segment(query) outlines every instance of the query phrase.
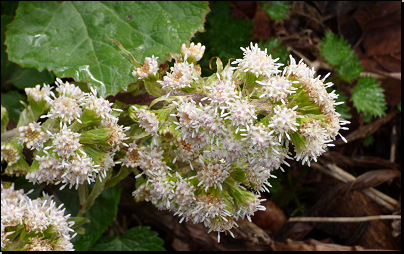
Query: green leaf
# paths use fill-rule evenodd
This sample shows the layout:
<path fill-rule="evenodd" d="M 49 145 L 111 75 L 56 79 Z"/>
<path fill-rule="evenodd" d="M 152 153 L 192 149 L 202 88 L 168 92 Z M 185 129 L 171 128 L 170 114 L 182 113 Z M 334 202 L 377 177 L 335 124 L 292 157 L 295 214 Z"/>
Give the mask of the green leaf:
<path fill-rule="evenodd" d="M 3 86 L 3 83 L 7 80 L 10 75 L 9 73 L 14 71 L 13 70 L 17 65 L 9 61 L 8 62 L 8 57 L 6 52 L 6 46 L 4 45 L 6 28 L 7 25 L 12 22 L 13 18 L 14 17 L 10 16 L 2 15 L 1 18 L 1 83 Z"/>
<path fill-rule="evenodd" d="M 339 38 L 331 32 L 326 32 L 325 37 L 321 43 L 320 48 L 321 50 L 321 54 L 328 63 L 335 66 L 336 65 L 341 65 L 342 61 L 348 56 L 351 50 L 347 43 L 343 38 Z"/>
<path fill-rule="evenodd" d="M 369 113 L 375 116 L 380 116 L 385 115 L 386 106 L 386 102 L 383 94 L 384 90 L 380 86 L 380 82 L 376 82 L 376 78 L 365 77 L 361 77 L 358 81 L 357 85 L 353 88 L 352 93 L 351 100 L 354 106 L 358 112 L 362 112 L 366 114 Z"/>
<path fill-rule="evenodd" d="M 401 111 L 401 101 L 397 106 L 400 111 Z"/>
<path fill-rule="evenodd" d="M 211 1 L 210 4 L 211 12 L 207 15 L 205 28 L 207 32 L 203 33 L 197 33 L 193 41 L 196 43 L 201 42 L 206 48 L 203 58 L 200 60 L 200 64 L 203 69 L 202 73 L 207 76 L 209 76 L 217 70 L 209 70 L 209 62 L 212 57 L 219 57 L 225 66 L 230 58 L 242 58 L 242 52 L 239 47 L 245 47 L 249 46 L 249 41 L 253 36 L 250 32 L 253 28 L 252 21 L 244 21 L 239 18 L 235 20 L 231 11 L 230 4 L 226 1 Z"/>
<path fill-rule="evenodd" d="M 259 3 L 264 10 L 272 20 L 276 20 L 275 21 L 284 19 L 288 15 L 290 7 L 290 4 L 286 1 L 259 1 Z"/>
<path fill-rule="evenodd" d="M 209 10 L 207 2 L 174 2 L 132 1 L 124 2 L 112 1 L 108 2 L 92 1 L 62 1 L 40 2 L 21 1 L 17 10 L 16 18 L 8 28 L 6 35 L 6 44 L 10 60 L 19 64 L 23 67 L 35 68 L 41 71 L 45 69 L 51 70 L 59 77 L 72 77 L 78 82 L 86 82 L 95 87 L 102 97 L 116 93 L 127 88 L 128 84 L 136 82 L 131 73 L 133 67 L 129 58 L 115 43 L 105 38 L 110 38 L 118 41 L 141 63 L 146 56 L 155 55 L 161 59 L 165 58 L 167 52 L 179 52 L 182 43 L 188 43 L 196 31 L 203 31 L 203 24 L 205 17 Z"/>
<path fill-rule="evenodd" d="M 2 105 L 6 108 L 11 119 L 18 123 L 20 114 L 24 110 L 24 106 L 20 103 L 20 100 L 26 102 L 26 98 L 22 95 L 16 91 L 10 91 L 10 92 L 2 94 L 1 95 L 1 101 Z"/>
<path fill-rule="evenodd" d="M 340 77 L 344 80 L 350 83 L 352 82 L 352 80 L 358 77 L 363 69 L 356 55 L 353 51 L 351 51 L 341 64 L 338 66 L 337 70 L 339 74 Z"/>
<path fill-rule="evenodd" d="M 18 65 L 17 67 L 19 68 L 13 71 L 13 73 L 8 73 L 11 74 L 11 75 L 7 81 L 5 81 L 14 84 L 17 88 L 22 89 L 23 89 L 27 87 L 33 87 L 40 83 L 41 87 L 43 83 L 47 84 L 51 84 L 55 81 L 55 77 L 52 72 L 45 71 L 41 72 L 36 71 L 38 70 L 32 69 L 21 69 Z"/>
<path fill-rule="evenodd" d="M 337 70 L 341 78 L 346 81 L 350 83 L 353 79 L 357 78 L 362 70 L 360 63 L 357 57 L 350 47 L 344 39 L 345 38 L 339 38 L 331 32 L 326 32 L 325 37 L 320 46 L 321 54 L 328 63 L 334 66 L 338 66 Z"/>
<path fill-rule="evenodd" d="M 33 87 L 38 84 L 46 83 L 47 84 L 52 83 L 55 79 L 53 74 L 47 71 L 39 72 L 34 69 L 23 69 L 18 65 L 8 60 L 8 56 L 6 50 L 6 46 L 4 45 L 5 37 L 6 27 L 13 19 L 13 17 L 3 15 L 1 18 L 1 81 L 2 87 L 7 84 L 14 84 L 17 88 L 22 89 L 29 87 Z"/>
<path fill-rule="evenodd" d="M 96 243 L 89 251 L 162 251 L 166 250 L 161 246 L 165 243 L 162 239 L 157 236 L 157 232 L 151 231 L 149 227 L 137 227 L 129 229 L 123 236 L 118 237 L 108 236 L 104 236 L 99 239 Z"/>

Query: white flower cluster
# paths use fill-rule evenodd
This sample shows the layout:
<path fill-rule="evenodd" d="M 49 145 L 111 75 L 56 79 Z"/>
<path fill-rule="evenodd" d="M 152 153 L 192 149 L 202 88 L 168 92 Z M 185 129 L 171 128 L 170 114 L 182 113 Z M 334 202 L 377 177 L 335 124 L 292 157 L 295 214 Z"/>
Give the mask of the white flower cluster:
<path fill-rule="evenodd" d="M 45 96 L 49 96 L 52 88 L 48 85 L 44 84 L 44 85 L 41 89 L 40 85 L 36 85 L 35 88 L 25 88 L 25 91 L 28 97 L 31 97 L 34 101 L 38 101 L 43 100 Z"/>
<path fill-rule="evenodd" d="M 179 63 L 175 63 L 173 67 L 171 67 L 171 73 L 167 73 L 166 77 L 165 75 L 163 81 L 158 81 L 162 86 L 164 88 L 168 90 L 176 90 L 181 88 L 190 87 L 193 81 L 199 79 L 195 76 L 194 71 L 194 65 L 189 63 L 185 61 L 186 62 Z"/>
<path fill-rule="evenodd" d="M 63 184 L 61 190 L 67 185 L 77 187 L 85 182 L 92 183 L 99 176 L 100 180 L 105 177 L 108 170 L 115 165 L 113 158 L 120 145 L 128 138 L 124 133 L 130 128 L 117 125 L 118 118 L 112 115 L 111 103 L 102 98 L 98 98 L 96 92 L 93 88 L 91 93 L 85 93 L 73 84 L 64 83 L 57 77 L 56 86 L 57 96 L 52 92 L 44 95 L 44 99 L 50 104 L 49 112 L 40 118 L 49 118 L 43 123 L 30 123 L 19 128 L 19 143 L 25 144 L 27 148 L 35 149 L 33 162 L 26 176 L 29 181 L 34 183 Z"/>
<path fill-rule="evenodd" d="M 158 57 L 154 57 L 154 55 L 150 58 L 151 57 L 146 57 L 143 66 L 140 68 L 138 68 L 132 72 L 132 75 L 136 77 L 138 77 L 138 79 L 143 79 L 158 75 L 157 74 L 158 69 L 158 63 L 157 61 Z"/>
<path fill-rule="evenodd" d="M 323 84 L 325 79 L 314 78 L 314 72 L 300 61 L 298 65 L 291 55 L 290 64 L 285 67 L 283 72 L 277 69 L 283 65 L 252 43 L 250 47 L 241 48 L 245 57 L 232 62 L 238 66 L 232 68 L 229 64 L 210 77 L 202 78 L 191 69 L 199 66 L 187 63 L 187 58 L 192 54 L 182 45 L 183 60 L 178 59 L 170 73 L 155 83 L 156 87 L 162 85 L 168 93 L 157 100 L 167 100 L 166 104 L 157 110 L 144 109 L 140 110 L 134 105 L 132 112 L 132 119 L 139 123 L 139 127 L 152 135 L 152 140 L 141 139 L 134 140 L 122 161 L 125 166 L 134 168 L 139 167 L 143 170 L 137 177 L 140 184 L 134 195 L 139 200 L 144 199 L 151 202 L 161 209 L 167 209 L 182 217 L 181 221 L 190 220 L 196 223 L 203 223 L 212 231 L 224 232 L 231 229 L 239 218 L 250 217 L 256 211 L 265 209 L 260 203 L 259 192 L 269 190 L 268 178 L 273 176 L 271 172 L 279 168 L 283 170 L 282 164 L 289 165 L 285 159 L 296 159 L 308 164 L 322 154 L 339 133 L 340 126 L 349 122 L 342 120 L 334 108 L 337 95 L 333 92 L 328 94 L 326 90 L 332 83 Z M 289 149 L 290 145 L 294 147 L 294 157 Z M 192 53 L 197 60 L 201 59 L 197 53 Z"/>
<path fill-rule="evenodd" d="M 44 197 L 31 200 L 23 190 L 14 190 L 14 184 L 7 189 L 1 183 L 1 250 L 17 250 L 13 247 L 19 247 L 23 246 L 26 250 L 39 251 L 47 251 L 51 250 L 66 251 L 74 251 L 73 245 L 70 241 L 76 234 L 70 237 L 70 232 L 75 232 L 70 228 L 75 222 L 67 222 L 71 215 L 64 215 L 65 208 L 61 209 L 63 204 L 57 207 L 51 196 L 44 193 Z"/>
<path fill-rule="evenodd" d="M 205 46 L 202 46 L 201 42 L 196 45 L 192 42 L 188 48 L 184 43 L 181 48 L 181 53 L 184 57 L 185 58 L 193 62 L 195 62 L 199 61 L 202 57 L 204 53 L 205 49 Z"/>
<path fill-rule="evenodd" d="M 8 166 L 11 166 L 17 162 L 21 157 L 21 156 L 18 151 L 14 146 L 7 144 L 9 145 L 3 145 L 2 143 L 1 148 L 1 161 L 5 160 L 8 164 Z"/>

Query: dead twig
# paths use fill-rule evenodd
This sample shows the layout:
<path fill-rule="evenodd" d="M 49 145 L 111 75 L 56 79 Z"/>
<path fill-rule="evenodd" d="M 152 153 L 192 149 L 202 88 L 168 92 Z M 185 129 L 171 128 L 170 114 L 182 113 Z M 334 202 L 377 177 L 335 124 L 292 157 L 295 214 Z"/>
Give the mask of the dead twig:
<path fill-rule="evenodd" d="M 391 141 L 392 141 L 391 143 L 390 158 L 390 162 L 394 163 L 395 161 L 396 145 L 397 133 L 396 126 L 395 124 L 392 128 Z"/>
<path fill-rule="evenodd" d="M 368 77 L 368 76 L 373 78 L 382 79 L 391 78 L 402 81 L 401 80 L 401 72 L 388 73 L 388 72 L 377 71 L 377 73 L 375 72 L 361 72 L 360 75 L 362 77 Z"/>
<path fill-rule="evenodd" d="M 378 216 L 373 216 L 353 217 L 293 217 L 289 218 L 288 222 L 360 222 L 376 220 L 390 220 L 401 219 L 401 215 L 376 215 Z"/>

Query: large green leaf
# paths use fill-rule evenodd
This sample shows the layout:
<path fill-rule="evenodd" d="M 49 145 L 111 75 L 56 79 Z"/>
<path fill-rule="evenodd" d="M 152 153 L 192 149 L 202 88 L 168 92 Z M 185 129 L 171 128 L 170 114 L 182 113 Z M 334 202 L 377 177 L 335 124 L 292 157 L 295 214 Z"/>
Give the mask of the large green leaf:
<path fill-rule="evenodd" d="M 346 57 L 342 63 L 338 66 L 337 70 L 339 74 L 340 77 L 344 80 L 348 82 L 352 82 L 352 80 L 358 78 L 363 68 L 362 67 L 354 51 L 351 51 Z"/>
<path fill-rule="evenodd" d="M 347 42 L 343 38 L 339 38 L 331 32 L 326 32 L 325 37 L 321 43 L 320 50 L 321 48 L 321 54 L 327 62 L 334 66 L 338 66 L 337 70 L 341 78 L 346 81 L 350 83 L 353 79 L 357 78 L 362 70 L 360 63 L 355 53 L 351 49 Z"/>
<path fill-rule="evenodd" d="M 325 32 L 325 37 L 321 43 L 320 47 L 321 51 L 321 54 L 328 63 L 335 66 L 336 65 L 340 65 L 342 62 L 350 52 L 351 50 L 344 38 L 339 38 L 331 32 Z"/>
<path fill-rule="evenodd" d="M 380 82 L 376 82 L 376 78 L 363 77 L 358 80 L 358 82 L 352 91 L 351 101 L 352 101 L 354 106 L 358 112 L 362 112 L 366 114 L 371 114 L 375 116 L 380 116 L 385 115 L 386 106 L 386 102 L 384 96 L 384 90 L 380 86 Z"/>
<path fill-rule="evenodd" d="M 203 25 L 205 17 L 209 10 L 207 2 L 161 2 L 137 1 L 123 2 L 113 1 L 109 2 L 91 1 L 61 1 L 39 2 L 21 1 L 14 22 L 8 26 L 6 37 L 6 45 L 10 60 L 17 63 L 23 67 L 35 68 L 40 71 L 46 69 L 51 70 L 59 77 L 72 77 L 79 82 L 87 82 L 91 85 L 96 87 L 101 96 L 115 94 L 124 89 L 136 79 L 130 74 L 133 68 L 127 55 L 121 51 L 115 43 L 105 38 L 110 38 L 119 41 L 141 63 L 146 56 L 154 55 L 164 59 L 168 52 L 179 52 L 182 43 L 189 43 L 190 38 L 198 31 L 203 31 Z"/>
<path fill-rule="evenodd" d="M 6 26 L 12 22 L 13 18 L 12 16 L 2 15 L 1 18 L 1 82 L 2 88 L 5 88 L 7 84 L 14 84 L 18 88 L 23 89 L 27 87 L 33 87 L 38 84 L 42 84 L 44 83 L 48 84 L 54 82 L 54 77 L 52 73 L 46 71 L 40 72 L 34 69 L 23 69 L 15 63 L 9 61 L 6 51 L 6 47 L 4 44 L 5 38 Z"/>
<path fill-rule="evenodd" d="M 89 251 L 160 251 L 165 250 L 162 246 L 165 242 L 157 236 L 157 232 L 151 231 L 149 227 L 136 227 L 130 229 L 122 236 L 118 237 L 108 236 L 104 236 L 99 239 Z"/>

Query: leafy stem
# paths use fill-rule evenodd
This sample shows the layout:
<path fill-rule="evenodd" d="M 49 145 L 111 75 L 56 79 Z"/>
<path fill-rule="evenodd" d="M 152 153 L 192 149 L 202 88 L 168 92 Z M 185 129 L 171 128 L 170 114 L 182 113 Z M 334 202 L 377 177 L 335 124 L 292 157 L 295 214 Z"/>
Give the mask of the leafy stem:
<path fill-rule="evenodd" d="M 83 190 L 79 191 L 80 202 L 81 208 L 77 216 L 78 217 L 82 217 L 85 212 L 89 210 L 94 203 L 95 199 L 99 196 L 104 189 L 106 182 L 111 178 L 112 174 L 112 170 L 107 171 L 107 175 L 103 181 L 98 178 L 97 179 L 91 192 L 86 199 L 82 199 L 83 191 Z"/>

